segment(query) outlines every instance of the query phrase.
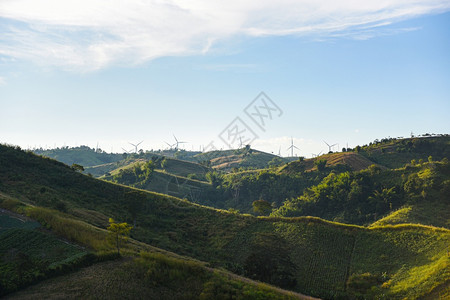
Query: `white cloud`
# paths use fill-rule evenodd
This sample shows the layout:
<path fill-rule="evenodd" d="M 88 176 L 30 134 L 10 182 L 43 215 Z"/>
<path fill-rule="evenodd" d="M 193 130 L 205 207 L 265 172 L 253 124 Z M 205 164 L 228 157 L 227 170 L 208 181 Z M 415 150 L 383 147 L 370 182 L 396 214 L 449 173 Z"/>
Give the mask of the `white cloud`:
<path fill-rule="evenodd" d="M 0 86 L 5 85 L 6 85 L 6 78 L 1 76 L 0 77 Z"/>
<path fill-rule="evenodd" d="M 73 70 L 86 71 L 100 69 L 113 64 L 137 64 L 148 61 L 157 57 L 198 54 L 206 53 L 220 41 L 242 36 L 309 35 L 319 38 L 346 36 L 364 39 L 377 35 L 377 29 L 397 21 L 426 14 L 444 12 L 450 10 L 450 2 L 446 0 L 385 0 L 373 1 L 351 0 L 294 0 L 262 1 L 173 0 L 169 1 L 157 0 L 144 1 L 137 0 L 3 0 L 0 3 L 0 55 L 11 58 L 28 60 L 45 65 L 53 65 Z"/>

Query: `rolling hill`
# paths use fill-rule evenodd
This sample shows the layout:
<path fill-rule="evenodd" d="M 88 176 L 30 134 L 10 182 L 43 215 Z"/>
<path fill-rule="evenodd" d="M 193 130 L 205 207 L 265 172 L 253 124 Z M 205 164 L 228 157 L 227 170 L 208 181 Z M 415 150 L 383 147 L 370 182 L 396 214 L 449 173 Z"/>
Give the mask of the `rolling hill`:
<path fill-rule="evenodd" d="M 43 149 L 37 149 L 33 150 L 34 153 L 57 160 L 64 163 L 68 165 L 77 164 L 81 165 L 85 167 L 100 165 L 116 162 L 122 160 L 123 158 L 122 154 L 107 153 L 100 149 L 94 149 L 87 146 L 81 146 L 77 147 L 71 147 L 73 148 L 65 147 L 45 150 Z"/>
<path fill-rule="evenodd" d="M 366 227 L 336 223 L 312 217 L 288 218 L 242 215 L 193 204 L 177 198 L 101 181 L 76 172 L 63 164 L 6 146 L 0 146 L 0 192 L 9 198 L 2 198 L 1 207 L 25 213 L 46 225 L 57 233 L 96 249 L 105 251 L 108 246 L 101 242 L 101 229 L 96 229 L 95 234 L 80 234 L 82 228 L 105 227 L 109 217 L 136 224 L 132 232 L 132 239 L 208 262 L 212 266 L 223 267 L 235 273 L 292 290 L 324 298 L 368 298 L 385 296 L 390 299 L 410 299 L 425 298 L 434 294 L 446 295 L 450 282 L 448 248 L 450 233 L 449 229 L 413 224 L 387 225 Z"/>
<path fill-rule="evenodd" d="M 428 161 L 428 157 L 431 156 L 435 160 L 440 160 L 450 157 L 450 136 L 448 135 L 433 136 L 429 135 L 424 135 L 426 136 L 401 139 L 396 139 L 392 138 L 376 140 L 368 145 L 365 145 L 356 149 L 359 153 L 372 161 L 383 166 L 390 168 L 398 168 L 402 167 L 413 160 L 420 161 L 418 160 Z"/>
<path fill-rule="evenodd" d="M 260 169 L 268 167 L 268 164 L 275 158 L 279 158 L 278 156 L 260 151 L 249 148 L 240 148 L 242 149 L 220 150 L 212 151 L 195 155 L 194 158 L 203 163 L 206 164 L 214 169 L 224 171 L 229 171 L 236 167 L 236 169 L 243 168 Z M 290 159 L 280 158 L 282 161 L 286 162 Z"/>
<path fill-rule="evenodd" d="M 401 216 L 396 218 L 398 224 L 407 220 L 422 224 L 438 226 L 445 226 L 448 222 L 450 207 L 450 165 L 445 159 L 442 162 L 429 162 L 418 165 L 410 165 L 397 169 L 382 169 L 374 165 L 367 169 L 357 172 L 330 173 L 318 184 L 305 189 L 302 195 L 287 201 L 272 214 L 276 216 L 294 217 L 296 216 L 311 215 L 331 220 L 354 224 L 369 224 L 391 214 L 393 215 L 379 224 L 389 224 L 388 220 L 394 221 L 394 215 Z"/>
<path fill-rule="evenodd" d="M 291 174 L 292 173 L 313 171 L 317 170 L 317 166 L 315 165 L 315 161 L 324 159 L 326 162 L 326 167 L 330 168 L 342 166 L 344 169 L 354 171 L 359 171 L 367 168 L 371 165 L 375 163 L 367 158 L 357 153 L 353 152 L 341 152 L 337 153 L 331 153 L 322 155 L 316 158 L 306 159 L 302 161 L 297 160 L 280 167 L 279 172 Z"/>

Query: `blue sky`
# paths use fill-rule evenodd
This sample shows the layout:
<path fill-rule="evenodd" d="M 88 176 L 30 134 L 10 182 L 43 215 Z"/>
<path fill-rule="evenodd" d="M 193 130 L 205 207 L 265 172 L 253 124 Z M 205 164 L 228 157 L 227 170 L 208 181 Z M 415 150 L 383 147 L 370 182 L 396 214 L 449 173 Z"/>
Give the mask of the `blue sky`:
<path fill-rule="evenodd" d="M 294 153 L 308 157 L 327 148 L 323 141 L 353 146 L 385 137 L 409 136 L 411 131 L 415 133 L 450 133 L 450 3 L 446 1 L 383 1 L 380 7 L 343 0 L 343 8 L 333 6 L 333 1 L 282 1 L 275 9 L 269 2 L 237 4 L 232 1 L 230 7 L 219 9 L 214 2 L 193 1 L 192 7 L 185 7 L 176 0 L 161 8 L 152 2 L 143 8 L 131 1 L 119 8 L 120 1 L 113 1 L 107 10 L 102 10 L 102 1 L 67 1 L 67 6 L 57 5 L 51 0 L 39 1 L 43 9 L 33 8 L 33 2 L 7 0 L 0 5 L 0 142 L 29 147 L 73 146 L 82 144 L 94 147 L 97 143 L 108 152 L 131 148 L 128 142 L 144 141 L 141 148 L 150 149 L 166 147 L 164 141 L 172 142 L 172 135 L 189 142 L 183 146 L 190 151 L 213 141 L 218 148 L 226 147 L 218 136 L 236 117 L 240 117 L 258 137 L 252 144 L 254 148 L 277 153 L 287 156 L 292 136 L 299 149 Z M 265 132 L 257 127 L 243 111 L 262 90 L 282 109 L 282 115 L 267 121 Z M 145 8 L 154 14 L 149 22 Z"/>

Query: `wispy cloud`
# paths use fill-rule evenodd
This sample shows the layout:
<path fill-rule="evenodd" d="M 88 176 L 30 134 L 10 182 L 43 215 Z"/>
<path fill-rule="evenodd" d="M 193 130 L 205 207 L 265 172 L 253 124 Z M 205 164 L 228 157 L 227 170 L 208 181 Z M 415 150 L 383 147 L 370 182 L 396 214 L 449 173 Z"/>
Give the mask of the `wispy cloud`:
<path fill-rule="evenodd" d="M 206 53 L 220 41 L 225 41 L 234 37 L 250 36 L 251 37 L 281 35 L 308 35 L 319 38 L 350 36 L 354 38 L 365 39 L 384 33 L 379 29 L 398 21 L 427 14 L 444 12 L 450 10 L 450 2 L 446 0 L 394 0 L 366 1 L 344 0 L 340 1 L 322 0 L 237 1 L 197 0 L 188 1 L 176 0 L 167 1 L 115 0 L 1 0 L 0 5 L 0 55 L 11 58 L 31 61 L 45 65 L 52 65 L 68 69 L 83 71 L 97 70 L 113 64 L 129 65 L 139 64 L 158 57 L 189 55 Z"/>
<path fill-rule="evenodd" d="M 256 72 L 260 70 L 259 66 L 255 64 L 233 64 L 229 63 L 231 64 L 213 64 L 203 65 L 199 67 L 202 69 L 213 71 L 226 72 L 247 73 Z"/>

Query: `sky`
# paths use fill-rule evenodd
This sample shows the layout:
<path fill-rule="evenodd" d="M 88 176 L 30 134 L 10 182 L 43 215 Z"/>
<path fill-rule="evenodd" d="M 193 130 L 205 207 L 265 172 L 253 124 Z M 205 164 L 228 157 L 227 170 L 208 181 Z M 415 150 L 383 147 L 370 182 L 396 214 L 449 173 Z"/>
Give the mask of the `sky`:
<path fill-rule="evenodd" d="M 175 142 L 174 134 L 186 150 L 233 148 L 249 143 L 256 149 L 289 157 L 291 142 L 296 146 L 294 155 L 309 157 L 328 150 L 326 143 L 335 145 L 333 150 L 365 144 L 377 139 L 431 133 L 450 133 L 450 0 L 388 0 L 372 1 L 350 0 L 208 1 L 76 0 L 1 0 L 0 5 L 0 143 L 19 145 L 24 148 L 86 145 L 114 152 L 133 149 L 130 144 L 143 141 L 139 148 L 146 150 L 166 148 Z"/>

